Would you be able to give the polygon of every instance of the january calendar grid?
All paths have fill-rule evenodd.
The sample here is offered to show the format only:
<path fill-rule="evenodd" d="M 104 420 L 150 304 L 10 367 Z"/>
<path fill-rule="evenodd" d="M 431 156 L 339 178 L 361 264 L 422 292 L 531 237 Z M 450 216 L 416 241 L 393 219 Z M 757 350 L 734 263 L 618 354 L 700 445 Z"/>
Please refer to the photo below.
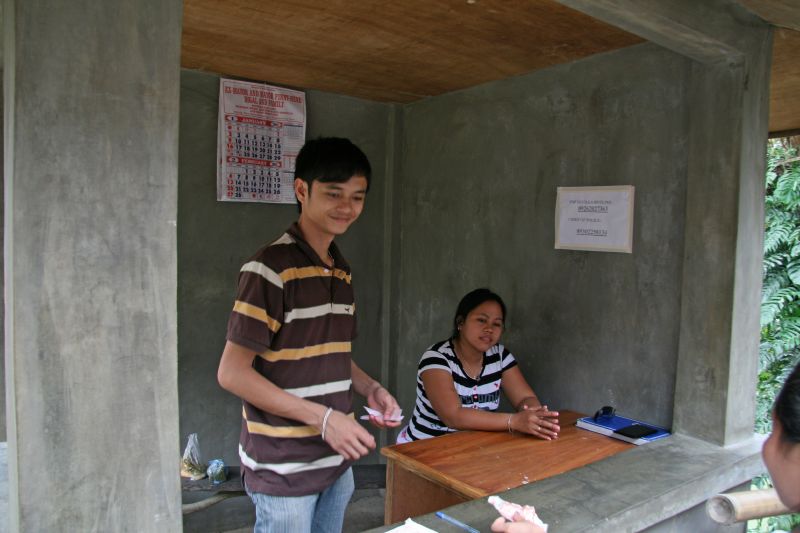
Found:
<path fill-rule="evenodd" d="M 305 96 L 302 92 L 256 83 L 222 79 L 220 85 L 220 100 L 218 154 L 217 199 L 221 201 L 246 202 L 294 203 L 293 179 L 295 158 L 305 139 Z"/>

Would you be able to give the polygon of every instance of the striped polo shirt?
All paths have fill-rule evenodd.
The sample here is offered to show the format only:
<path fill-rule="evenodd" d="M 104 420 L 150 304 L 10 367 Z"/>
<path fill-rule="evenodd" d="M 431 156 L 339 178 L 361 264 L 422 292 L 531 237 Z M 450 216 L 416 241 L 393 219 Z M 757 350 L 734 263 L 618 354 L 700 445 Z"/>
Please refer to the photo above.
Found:
<path fill-rule="evenodd" d="M 228 323 L 227 340 L 256 352 L 253 366 L 256 371 L 287 392 L 351 415 L 351 342 L 356 332 L 355 308 L 350 269 L 334 243 L 329 250 L 335 267 L 328 268 L 303 238 L 299 226 L 295 223 L 278 239 L 260 250 L 241 267 L 237 295 Z M 332 484 L 351 464 L 324 442 L 316 428 L 262 411 L 245 401 L 239 450 L 243 476 L 250 491 L 280 496 L 300 496 L 320 492 Z"/>
<path fill-rule="evenodd" d="M 417 391 L 415 407 L 409 425 L 399 434 L 398 443 L 429 438 L 445 434 L 456 430 L 446 426 L 441 420 L 428 399 L 422 379 L 423 372 L 433 369 L 444 370 L 452 375 L 455 389 L 463 407 L 492 411 L 498 410 L 500 400 L 500 391 L 503 372 L 517 365 L 515 358 L 502 344 L 497 344 L 484 353 L 482 370 L 477 380 L 468 376 L 456 355 L 451 340 L 435 343 L 422 355 L 417 371 Z"/>

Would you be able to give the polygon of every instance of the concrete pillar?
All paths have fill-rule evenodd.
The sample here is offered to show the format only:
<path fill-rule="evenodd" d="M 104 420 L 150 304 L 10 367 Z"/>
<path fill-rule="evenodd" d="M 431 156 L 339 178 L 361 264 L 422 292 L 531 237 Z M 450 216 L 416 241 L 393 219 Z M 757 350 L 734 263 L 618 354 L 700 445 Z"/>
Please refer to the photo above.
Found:
<path fill-rule="evenodd" d="M 725 446 L 752 437 L 755 408 L 755 388 L 758 358 L 761 269 L 763 236 L 764 160 L 767 136 L 769 71 L 772 39 L 770 27 L 732 0 L 697 2 L 690 0 L 558 0 L 564 4 L 643 37 L 694 60 L 691 74 L 686 224 L 681 306 L 681 322 L 675 396 L 673 430 Z"/>
<path fill-rule="evenodd" d="M 5 281 L 5 329 L 10 531 L 109 531 L 164 532 L 181 530 L 177 385 L 176 296 L 176 211 L 181 0 L 72 1 L 4 0 Z"/>
<path fill-rule="evenodd" d="M 763 31 L 752 40 L 743 61 L 739 64 L 693 65 L 692 73 L 690 134 L 685 241 L 680 334 L 674 417 L 675 429 L 721 445 L 729 445 L 752 437 L 755 414 L 755 398 L 759 353 L 759 326 L 763 253 L 765 152 L 768 133 L 768 91 L 771 44 L 771 32 Z"/>

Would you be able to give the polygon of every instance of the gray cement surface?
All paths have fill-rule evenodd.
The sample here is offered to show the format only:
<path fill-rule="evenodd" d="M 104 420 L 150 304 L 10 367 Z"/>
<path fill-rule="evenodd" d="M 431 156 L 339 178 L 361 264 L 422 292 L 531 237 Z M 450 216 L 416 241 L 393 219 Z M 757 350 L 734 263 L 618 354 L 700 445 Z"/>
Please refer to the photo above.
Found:
<path fill-rule="evenodd" d="M 700 509 L 708 498 L 718 493 L 740 486 L 764 471 L 760 453 L 763 437 L 755 436 L 748 442 L 724 448 L 682 435 L 674 435 L 668 438 L 642 446 L 557 476 L 512 489 L 502 494 L 503 498 L 517 503 L 534 505 L 541 518 L 550 525 L 551 531 L 607 533 L 636 532 L 652 528 L 652 532 L 685 531 L 695 533 L 715 533 L 721 531 Z M 484 497 L 446 509 L 447 514 L 486 532 L 496 516 Z M 414 519 L 422 525 L 436 529 L 442 523 L 432 513 Z M 382 526 L 373 533 L 389 531 L 393 526 Z"/>
<path fill-rule="evenodd" d="M 384 507 L 385 489 L 360 489 L 355 492 L 347 509 L 343 526 L 343 533 L 353 533 L 360 532 L 382 526 L 384 517 Z"/>
<path fill-rule="evenodd" d="M 702 3 L 703 17 L 685 0 L 646 4 L 688 16 L 716 42 L 728 43 L 728 34 L 757 45 L 745 65 L 707 67 L 686 55 L 650 43 L 396 108 L 334 95 L 308 92 L 309 136 L 333 134 L 352 137 L 368 153 L 376 174 L 366 212 L 341 243 L 356 274 L 361 334 L 353 356 L 370 375 L 386 377 L 407 413 L 413 405 L 417 362 L 424 347 L 446 335 L 455 303 L 467 290 L 487 284 L 505 296 L 510 311 L 506 341 L 536 392 L 552 406 L 589 412 L 609 402 L 628 415 L 675 427 L 688 434 L 726 443 L 751 430 L 754 363 L 746 359 L 758 330 L 749 331 L 759 297 L 760 212 L 763 154 L 767 62 L 757 54 L 766 49 L 764 27 L 729 16 L 730 0 Z M 0 489 L 21 497 L 16 509 L 1 501 L 25 531 L 49 530 L 74 517 L 77 528 L 112 530 L 130 516 L 142 518 L 138 531 L 174 531 L 180 527 L 179 486 L 167 473 L 189 432 L 200 432 L 203 449 L 210 457 L 234 453 L 239 431 L 239 401 L 222 393 L 213 381 L 238 266 L 255 245 L 283 230 L 295 216 L 292 206 L 226 205 L 213 201 L 216 77 L 196 74 L 182 85 L 179 165 L 176 161 L 180 3 L 137 0 L 116 5 L 79 0 L 57 10 L 46 3 L 15 1 L 5 57 L 13 113 L 6 190 L 8 250 L 6 339 L 11 405 L 6 406 L 22 447 L 11 446 L 12 467 Z M 713 458 L 727 448 L 675 447 L 672 461 L 639 461 L 641 470 L 669 469 L 669 495 L 634 504 L 625 499 L 639 496 L 605 482 L 631 472 L 630 465 L 619 465 L 596 477 L 597 467 L 527 488 L 536 501 L 553 496 L 542 509 L 576 530 L 599 522 L 608 531 L 620 524 L 648 525 L 653 512 L 664 518 L 699 502 L 709 489 L 744 480 L 738 463 L 722 461 L 708 483 L 694 482 L 691 503 L 680 483 L 689 475 L 679 459 L 697 461 L 697 450 Z M 635 184 L 634 254 L 606 254 L 553 250 L 553 206 L 557 186 Z M 131 438 L 120 448 L 112 431 L 96 437 L 84 428 L 111 427 L 125 417 Z M 484 503 L 465 506 L 466 517 L 487 521 Z M 641 7 L 634 16 L 661 21 L 663 13 Z M 74 27 L 99 39 L 72 39 Z M 98 457 L 123 467 L 114 476 Z M 41 456 L 50 461 L 42 469 L 29 468 Z M 89 474 L 101 480 L 92 486 L 79 481 Z M 560 507 L 573 490 L 578 504 Z M 72 257 L 65 269 L 50 257 Z"/>
<path fill-rule="evenodd" d="M 7 458 L 7 442 L 0 442 L 0 518 L 0 533 L 6 533 L 8 530 L 8 526 L 7 522 L 8 518 L 8 481 Z"/>
<path fill-rule="evenodd" d="M 129 531 L 139 533 L 173 533 L 181 530 L 180 480 L 175 474 L 179 457 L 177 339 L 177 220 L 179 75 L 182 4 L 181 0 L 136 0 L 111 3 L 77 0 L 59 6 L 17 0 L 4 3 L 4 188 L 4 323 L 8 445 L 7 513 L 10 531 Z"/>

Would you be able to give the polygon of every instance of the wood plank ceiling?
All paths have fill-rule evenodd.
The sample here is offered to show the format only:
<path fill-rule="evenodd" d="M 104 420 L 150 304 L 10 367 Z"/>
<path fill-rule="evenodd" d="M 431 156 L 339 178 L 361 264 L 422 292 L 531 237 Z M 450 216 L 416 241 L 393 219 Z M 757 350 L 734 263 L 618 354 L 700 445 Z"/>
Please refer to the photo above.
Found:
<path fill-rule="evenodd" d="M 344 94 L 376 101 L 405 103 L 575 60 L 643 42 L 642 39 L 550 0 L 407 0 L 399 1 L 377 0 L 296 0 L 283 2 L 256 0 L 184 0 L 184 8 L 181 63 L 183 67 L 292 87 Z M 782 30 L 783 35 L 776 35 L 770 131 L 800 129 L 800 98 L 792 97 L 800 92 L 800 76 L 797 71 L 798 32 Z"/>

